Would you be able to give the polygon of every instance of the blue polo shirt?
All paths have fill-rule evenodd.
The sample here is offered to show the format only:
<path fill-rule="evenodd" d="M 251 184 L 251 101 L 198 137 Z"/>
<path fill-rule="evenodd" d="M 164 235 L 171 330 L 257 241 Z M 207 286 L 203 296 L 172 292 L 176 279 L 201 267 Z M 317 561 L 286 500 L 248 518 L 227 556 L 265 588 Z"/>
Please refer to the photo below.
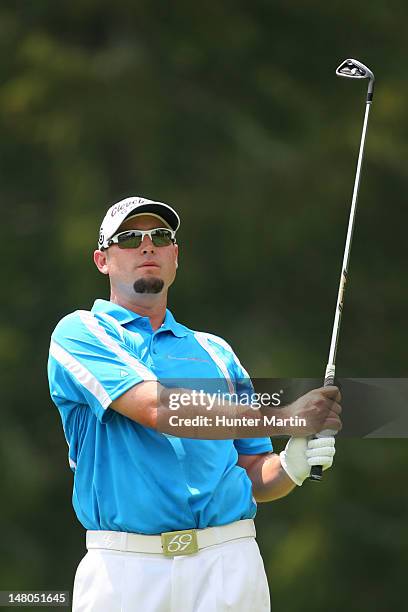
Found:
<path fill-rule="evenodd" d="M 66 316 L 56 326 L 51 339 L 48 372 L 51 397 L 59 410 L 69 450 L 69 464 L 74 473 L 73 506 L 80 522 L 88 530 L 111 530 L 151 534 L 169 531 L 221 525 L 242 519 L 255 517 L 256 509 L 250 481 L 245 470 L 237 465 L 238 454 L 257 454 L 273 450 L 269 438 L 230 440 L 201 440 L 180 438 L 163 434 L 141 425 L 110 408 L 110 403 L 141 381 L 156 380 L 165 384 L 170 378 L 187 385 L 187 380 L 208 379 L 217 380 L 217 386 L 222 391 L 251 393 L 252 388 L 249 378 L 229 345 L 219 337 L 206 333 L 193 331 L 176 322 L 168 309 L 162 327 L 153 332 L 149 319 L 110 302 L 98 299 L 90 311 L 77 311 Z"/>

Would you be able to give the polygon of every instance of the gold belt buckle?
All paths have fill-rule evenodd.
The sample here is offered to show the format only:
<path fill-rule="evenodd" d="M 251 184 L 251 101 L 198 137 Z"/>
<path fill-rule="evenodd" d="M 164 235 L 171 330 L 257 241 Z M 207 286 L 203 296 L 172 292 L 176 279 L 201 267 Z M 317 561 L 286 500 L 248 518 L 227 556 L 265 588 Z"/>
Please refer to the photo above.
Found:
<path fill-rule="evenodd" d="M 166 532 L 162 533 L 161 537 L 163 552 L 164 555 L 169 556 L 190 555 L 198 552 L 197 532 L 194 528 L 189 530 L 185 530 Z"/>

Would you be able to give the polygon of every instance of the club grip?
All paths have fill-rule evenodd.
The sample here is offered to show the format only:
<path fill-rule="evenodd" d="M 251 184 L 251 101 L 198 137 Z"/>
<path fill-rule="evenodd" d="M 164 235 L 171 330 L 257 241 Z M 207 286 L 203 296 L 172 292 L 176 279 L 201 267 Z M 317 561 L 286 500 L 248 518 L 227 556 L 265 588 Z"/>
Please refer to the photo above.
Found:
<path fill-rule="evenodd" d="M 316 466 L 312 466 L 310 473 L 309 478 L 312 482 L 318 482 L 322 480 L 322 475 L 323 473 L 322 466 L 318 465 L 314 465 Z"/>
<path fill-rule="evenodd" d="M 322 466 L 318 465 L 312 467 L 310 472 L 309 479 L 313 482 L 319 482 L 322 480 L 323 472 Z M 324 382 L 324 387 L 331 386 L 335 385 L 335 374 L 334 367 L 329 367 L 328 365 Z"/>

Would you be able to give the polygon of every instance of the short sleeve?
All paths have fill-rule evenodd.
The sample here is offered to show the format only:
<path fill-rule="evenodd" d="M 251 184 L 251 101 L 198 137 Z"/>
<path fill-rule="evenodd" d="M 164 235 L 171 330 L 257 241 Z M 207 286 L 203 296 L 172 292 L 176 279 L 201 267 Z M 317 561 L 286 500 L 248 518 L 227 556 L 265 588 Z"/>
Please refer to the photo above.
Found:
<path fill-rule="evenodd" d="M 155 376 L 137 357 L 126 344 L 123 335 L 117 327 L 107 320 L 87 311 L 77 311 L 61 320 L 52 334 L 48 365 L 48 374 L 51 397 L 57 406 L 65 405 L 69 402 L 75 404 L 87 404 L 100 422 L 106 422 L 109 405 L 134 385 L 147 380 L 156 380 Z"/>
<path fill-rule="evenodd" d="M 249 455 L 261 454 L 266 453 L 273 452 L 273 447 L 270 438 L 247 438 L 245 439 L 240 439 L 234 440 L 234 445 L 238 453 L 238 454 Z"/>

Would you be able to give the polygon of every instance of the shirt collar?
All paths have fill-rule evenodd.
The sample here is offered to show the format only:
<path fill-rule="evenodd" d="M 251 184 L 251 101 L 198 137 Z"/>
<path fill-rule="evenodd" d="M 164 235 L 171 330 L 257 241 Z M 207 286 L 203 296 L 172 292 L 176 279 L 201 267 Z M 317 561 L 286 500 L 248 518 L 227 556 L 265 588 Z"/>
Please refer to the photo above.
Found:
<path fill-rule="evenodd" d="M 92 313 L 103 313 L 108 314 L 113 317 L 122 325 L 124 325 L 132 321 L 134 321 L 142 317 L 138 314 L 108 300 L 98 299 L 96 299 L 92 308 Z M 166 313 L 164 321 L 162 325 L 159 329 L 162 330 L 169 330 L 177 337 L 183 337 L 187 335 L 187 328 L 175 320 L 170 310 L 166 309 Z"/>
<path fill-rule="evenodd" d="M 166 309 L 166 313 L 164 321 L 160 329 L 167 329 L 171 331 L 176 337 L 183 337 L 187 335 L 188 331 L 186 327 L 175 320 L 170 310 Z"/>

